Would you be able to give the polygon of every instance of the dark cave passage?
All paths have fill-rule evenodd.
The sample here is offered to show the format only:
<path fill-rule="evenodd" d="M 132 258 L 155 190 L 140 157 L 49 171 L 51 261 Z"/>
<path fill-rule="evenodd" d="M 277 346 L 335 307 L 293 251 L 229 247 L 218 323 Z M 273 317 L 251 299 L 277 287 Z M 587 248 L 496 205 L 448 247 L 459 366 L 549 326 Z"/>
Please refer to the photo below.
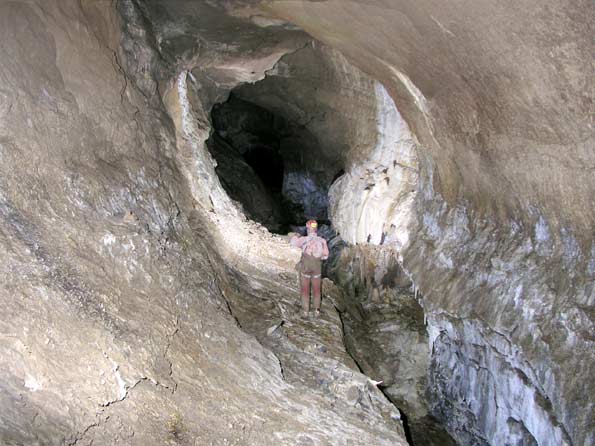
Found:
<path fill-rule="evenodd" d="M 243 157 L 247 163 L 254 171 L 256 175 L 260 178 L 267 189 L 274 193 L 280 193 L 283 185 L 284 167 L 284 163 L 282 158 L 279 153 L 270 147 L 262 145 L 254 147 L 246 151 Z"/>
<path fill-rule="evenodd" d="M 230 197 L 241 205 L 247 217 L 264 225 L 269 231 L 284 234 L 290 231 L 299 231 L 305 219 L 314 218 L 323 221 L 319 233 L 328 241 L 331 254 L 323 269 L 323 275 L 332 279 L 344 293 L 346 306 L 341 312 L 344 339 L 348 352 L 365 374 L 382 379 L 386 384 L 380 387 L 385 396 L 400 410 L 408 440 L 413 445 L 443 446 L 455 444 L 442 425 L 428 413 L 424 390 L 426 381 L 427 337 L 423 311 L 411 289 L 412 285 L 396 263 L 382 275 L 382 284 L 375 277 L 373 265 L 387 263 L 375 257 L 372 251 L 350 247 L 331 227 L 328 217 L 328 187 L 346 173 L 338 163 L 318 164 L 325 172 L 317 178 L 328 178 L 321 185 L 309 180 L 313 178 L 310 161 L 321 148 L 311 145 L 315 139 L 305 131 L 304 127 L 252 102 L 238 97 L 232 92 L 228 100 L 214 106 L 211 112 L 213 131 L 207 144 L 212 155 L 217 161 L 216 171 L 223 186 Z M 378 333 L 389 333 L 389 337 Z"/>
<path fill-rule="evenodd" d="M 314 138 L 300 125 L 249 101 L 241 99 L 232 93 L 227 101 L 214 106 L 211 115 L 214 130 L 207 144 L 212 155 L 217 162 L 216 171 L 226 191 L 232 199 L 240 203 L 247 217 L 261 224 L 274 233 L 286 233 L 304 224 L 305 220 L 313 218 L 328 224 L 328 189 L 331 182 L 325 179 L 331 175 L 325 171 L 323 176 L 310 170 L 308 158 L 321 149 L 312 149 Z"/>

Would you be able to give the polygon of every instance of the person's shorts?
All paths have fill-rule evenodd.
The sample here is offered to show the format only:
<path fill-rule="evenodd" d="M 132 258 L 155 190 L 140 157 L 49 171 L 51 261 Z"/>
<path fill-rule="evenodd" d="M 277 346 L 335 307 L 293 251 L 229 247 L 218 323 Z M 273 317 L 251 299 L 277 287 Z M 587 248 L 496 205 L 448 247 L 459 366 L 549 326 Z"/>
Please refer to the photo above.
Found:
<path fill-rule="evenodd" d="M 304 278 L 320 278 L 322 269 L 322 260 L 312 256 L 303 253 L 300 263 L 300 269 L 299 271 Z"/>

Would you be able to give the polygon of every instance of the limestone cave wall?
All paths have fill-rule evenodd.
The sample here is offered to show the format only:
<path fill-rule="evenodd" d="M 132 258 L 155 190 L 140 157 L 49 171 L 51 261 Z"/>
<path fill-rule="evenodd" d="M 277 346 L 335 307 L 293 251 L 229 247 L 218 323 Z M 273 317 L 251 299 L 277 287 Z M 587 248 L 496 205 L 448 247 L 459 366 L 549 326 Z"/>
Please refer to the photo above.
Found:
<path fill-rule="evenodd" d="M 269 2 L 266 8 L 271 14 L 302 26 L 311 35 L 341 51 L 350 61 L 383 83 L 418 141 L 419 181 L 405 246 L 400 251 L 403 265 L 423 295 L 432 352 L 431 379 L 435 386 L 435 405 L 460 441 L 493 444 L 592 444 L 594 440 L 592 389 L 584 377 L 593 373 L 593 322 L 594 284 L 593 204 L 594 176 L 592 44 L 593 12 L 588 2 L 517 2 L 513 5 L 485 1 L 450 4 L 429 0 L 419 1 L 330 1 L 322 2 Z M 388 229 L 370 224 L 368 231 L 351 232 L 351 242 L 377 242 Z M 350 233 L 350 226 L 340 210 L 333 218 L 343 233 Z"/>
<path fill-rule="evenodd" d="M 7 445 L 174 444 L 317 444 L 351 438 L 358 444 L 406 444 L 398 412 L 351 362 L 341 342 L 340 321 L 330 302 L 324 331 L 309 330 L 306 344 L 286 340 L 304 337 L 290 330 L 293 305 L 298 299 L 292 267 L 299 255 L 289 248 L 285 239 L 271 237 L 263 228 L 246 220 L 222 189 L 204 143 L 211 128 L 205 113 L 239 81 L 261 77 L 283 54 L 302 44 L 306 35 L 292 31 L 247 55 L 241 45 L 256 49 L 264 34 L 255 26 L 225 42 L 236 21 L 206 4 L 179 3 L 173 22 L 182 23 L 184 14 L 229 28 L 206 31 L 197 22 L 189 26 L 211 44 L 212 68 L 220 84 L 204 87 L 211 77 L 192 72 L 193 66 L 207 67 L 192 62 L 198 42 L 187 37 L 156 33 L 158 22 L 161 2 L 38 1 L 0 3 L 1 56 L 2 99 L 0 109 L 0 264 L 2 315 L 0 325 L 0 443 Z M 288 315 L 282 345 L 268 348 L 260 337 L 278 320 L 279 312 Z M 253 331 L 248 317 L 236 301 L 238 295 L 261 306 L 257 316 L 266 329 Z M 305 381 L 292 379 L 307 367 L 313 379 Z M 307 350 L 313 345 L 325 345 L 325 351 Z M 174 25 L 162 29 L 177 34 Z"/>
<path fill-rule="evenodd" d="M 439 423 L 460 445 L 595 445 L 594 389 L 595 221 L 595 150 L 593 126 L 593 5 L 587 0 L 441 2 L 437 0 L 220 1 L 94 0 L 8 1 L 0 2 L 0 294 L 0 441 L 8 445 L 41 444 L 406 444 L 401 414 L 362 372 L 390 377 L 384 394 L 416 416 Z M 313 175 L 328 193 L 329 218 L 348 246 L 338 264 L 337 287 L 328 282 L 324 320 L 317 324 L 295 318 L 298 298 L 294 265 L 300 254 L 248 216 L 224 189 L 206 144 L 212 133 L 212 107 L 227 100 L 233 90 L 241 99 L 280 114 L 305 131 L 304 154 L 321 149 L 296 176 Z M 284 147 L 294 157 L 302 140 L 295 132 Z M 344 328 L 348 350 L 362 361 L 358 370 L 343 344 Z M 410 381 L 397 379 L 397 360 Z M 402 350 L 389 332 L 411 344 Z"/>

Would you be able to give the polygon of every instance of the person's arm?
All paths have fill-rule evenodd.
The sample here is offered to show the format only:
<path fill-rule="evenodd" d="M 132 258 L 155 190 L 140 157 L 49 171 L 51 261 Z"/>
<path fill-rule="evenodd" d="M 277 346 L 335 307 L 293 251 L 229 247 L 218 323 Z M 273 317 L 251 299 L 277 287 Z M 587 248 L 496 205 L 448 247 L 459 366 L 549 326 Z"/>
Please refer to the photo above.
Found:
<path fill-rule="evenodd" d="M 303 245 L 306 239 L 307 238 L 299 235 L 294 235 L 290 240 L 290 244 L 295 247 L 300 248 L 302 248 Z"/>
<path fill-rule="evenodd" d="M 329 256 L 329 251 L 328 246 L 326 240 L 323 239 L 323 253 L 322 260 L 327 260 Z"/>

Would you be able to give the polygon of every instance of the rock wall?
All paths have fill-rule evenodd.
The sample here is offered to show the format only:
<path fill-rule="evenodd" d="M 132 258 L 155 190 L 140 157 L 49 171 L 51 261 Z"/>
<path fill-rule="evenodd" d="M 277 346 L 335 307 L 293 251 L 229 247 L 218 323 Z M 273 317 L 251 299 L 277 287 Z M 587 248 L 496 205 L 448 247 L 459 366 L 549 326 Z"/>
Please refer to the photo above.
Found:
<path fill-rule="evenodd" d="M 405 444 L 397 412 L 342 353 L 336 314 L 329 322 L 326 341 L 334 343 L 333 357 L 322 358 L 306 351 L 309 341 L 294 348 L 327 379 L 324 389 L 319 383 L 286 381 L 279 357 L 238 325 L 224 294 L 242 274 L 250 279 L 251 297 L 275 308 L 278 297 L 264 292 L 273 283 L 289 302 L 297 301 L 295 278 L 290 272 L 297 254 L 288 248 L 285 240 L 268 236 L 254 224 L 249 224 L 222 190 L 204 143 L 209 133 L 202 103 L 224 94 L 225 88 L 202 88 L 208 80 L 186 66 L 197 42 L 170 26 L 166 29 L 177 36 L 159 34 L 149 25 L 150 10 L 161 2 L 36 1 L 0 3 L 0 52 L 1 64 L 0 141 L 0 305 L 0 441 L 3 445 L 302 444 Z M 259 76 L 296 42 L 272 43 L 249 55 Z M 222 66 L 234 59 L 223 50 L 212 68 L 250 77 L 243 64 Z M 200 20 L 211 20 L 215 10 L 181 2 L 182 12 L 200 13 Z M 252 230 L 252 245 L 243 246 Z M 247 55 L 238 49 L 236 62 Z M 212 47 L 224 46 L 213 37 Z"/>
<path fill-rule="evenodd" d="M 329 197 L 331 204 L 331 219 L 344 240 L 352 244 L 362 242 L 380 245 L 387 244 L 399 250 L 408 244 L 410 231 L 409 226 L 414 223 L 414 207 L 418 186 L 419 169 L 417 157 L 418 143 L 399 113 L 394 102 L 382 85 L 375 84 L 376 116 L 375 120 L 377 135 L 375 143 L 367 148 L 367 154 L 363 151 L 357 151 L 356 161 L 350 160 L 350 165 L 345 174 L 334 184 L 329 192 Z"/>
<path fill-rule="evenodd" d="M 0 319 L 0 437 L 5 444 L 309 444 L 353 442 L 361 444 L 404 444 L 397 416 L 363 375 L 351 370 L 338 342 L 331 358 L 316 359 L 316 340 L 339 333 L 336 316 L 329 317 L 330 331 L 308 344 L 285 341 L 266 348 L 260 328 L 241 330 L 230 309 L 249 326 L 254 321 L 241 298 L 243 289 L 264 308 L 286 308 L 287 295 L 266 294 L 272 283 L 288 293 L 296 292 L 292 268 L 298 255 L 284 241 L 249 221 L 223 190 L 205 144 L 210 132 L 209 111 L 241 83 L 261 81 L 283 56 L 306 46 L 315 36 L 379 82 L 367 107 L 375 109 L 382 135 L 390 137 L 349 153 L 337 191 L 362 190 L 347 203 L 334 192 L 334 211 L 339 231 L 357 243 L 391 244 L 421 294 L 428 328 L 430 409 L 461 444 L 595 445 L 593 387 L 595 278 L 593 146 L 592 6 L 587 0 L 503 3 L 484 0 L 445 5 L 437 0 L 305 1 L 146 2 L 128 1 L 3 1 L 0 5 L 0 58 L 0 112 L 0 239 L 3 315 Z M 285 380 L 279 360 L 290 351 L 320 372 L 323 382 Z M 397 135 L 397 165 L 384 173 L 387 152 Z M 412 134 L 407 136 L 396 114 L 395 104 Z M 303 324 L 294 321 L 292 336 L 303 335 Z"/>
<path fill-rule="evenodd" d="M 338 286 L 344 290 L 340 308 L 344 327 L 346 347 L 361 369 L 372 378 L 381 382 L 380 387 L 385 395 L 399 408 L 403 415 L 408 439 L 412 445 L 445 446 L 456 444 L 431 412 L 431 401 L 428 397 L 430 361 L 430 348 L 425 315 L 420 303 L 421 296 L 399 264 L 399 254 L 396 249 L 388 250 L 386 246 L 374 246 L 367 243 L 354 246 L 349 246 L 342 250 L 337 261 L 330 269 L 330 275 Z"/>
<path fill-rule="evenodd" d="M 593 388 L 587 379 L 594 371 L 593 327 L 595 245 L 593 241 L 595 156 L 593 122 L 592 32 L 594 18 L 590 2 L 550 1 L 537 5 L 529 0 L 508 5 L 486 1 L 448 5 L 432 0 L 413 2 L 384 0 L 307 2 L 268 2 L 263 13 L 297 24 L 323 42 L 341 51 L 350 61 L 384 84 L 418 141 L 419 178 L 410 226 L 406 226 L 401 252 L 403 265 L 421 291 L 430 333 L 435 412 L 448 421 L 451 433 L 463 444 L 591 445 L 595 443 Z M 357 234 L 356 242 L 381 241 L 382 229 L 372 216 L 384 207 L 368 206 L 355 198 L 352 205 L 340 210 L 334 217 L 342 234 Z M 349 222 L 370 219 L 369 227 L 355 231 Z"/>

